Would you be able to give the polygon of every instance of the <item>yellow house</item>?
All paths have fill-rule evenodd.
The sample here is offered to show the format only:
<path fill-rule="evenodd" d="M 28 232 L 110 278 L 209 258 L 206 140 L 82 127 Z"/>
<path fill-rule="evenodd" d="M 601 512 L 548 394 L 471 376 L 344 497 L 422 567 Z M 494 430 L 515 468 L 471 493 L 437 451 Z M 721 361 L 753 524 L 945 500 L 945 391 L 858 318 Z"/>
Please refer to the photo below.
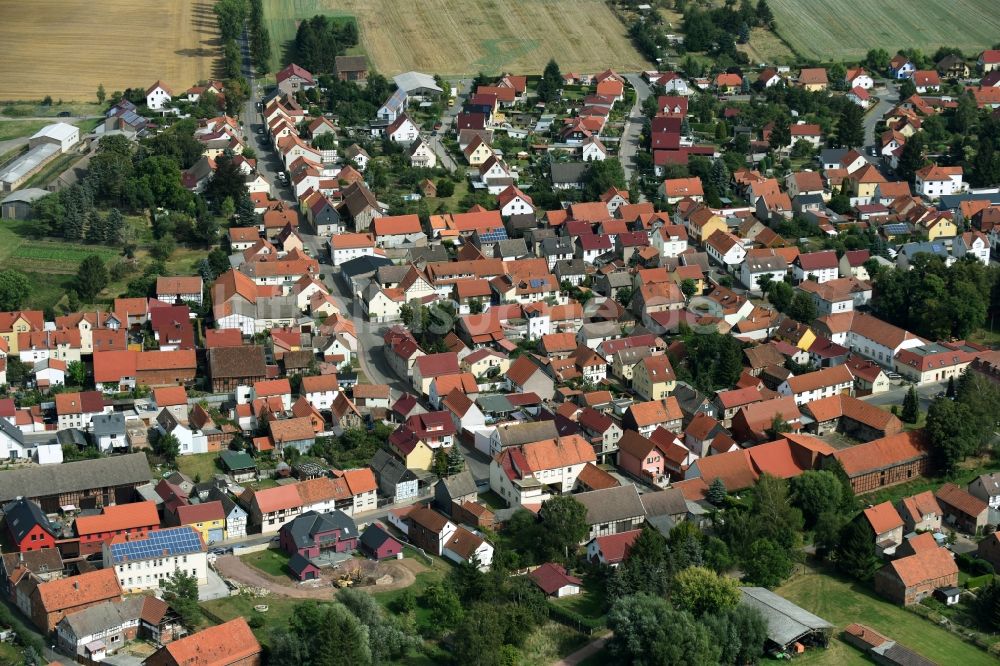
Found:
<path fill-rule="evenodd" d="M 706 207 L 702 207 L 692 213 L 687 220 L 687 226 L 689 237 L 693 237 L 697 242 L 703 242 L 717 231 L 727 232 L 728 228 L 725 219 L 721 216 L 716 214 L 710 209 Z"/>
<path fill-rule="evenodd" d="M 827 71 L 823 68 L 805 68 L 801 70 L 799 77 L 799 85 L 804 89 L 812 92 L 826 90 L 828 86 L 828 80 Z"/>
<path fill-rule="evenodd" d="M 479 166 L 486 162 L 489 158 L 493 157 L 494 151 L 481 137 L 477 136 L 472 141 L 463 151 L 468 164 L 472 166 Z"/>
<path fill-rule="evenodd" d="M 672 281 L 679 286 L 688 278 L 695 284 L 696 290 L 694 295 L 701 295 L 705 287 L 704 276 L 702 272 L 701 267 L 696 264 L 685 266 L 679 266 L 669 274 Z"/>
<path fill-rule="evenodd" d="M 18 311 L 14 312 L 0 312 L 0 337 L 6 342 L 8 354 L 17 355 L 19 351 L 18 339 L 20 334 L 32 331 L 41 331 L 44 327 L 44 314 L 40 311 Z"/>
<path fill-rule="evenodd" d="M 430 470 L 433 462 L 434 454 L 433 450 L 408 427 L 399 428 L 389 436 L 388 443 L 393 452 L 403 461 L 407 468 L 411 469 Z"/>
<path fill-rule="evenodd" d="M 178 507 L 176 513 L 178 526 L 192 526 L 201 536 L 205 545 L 221 541 L 225 538 L 225 510 L 221 502 L 217 500 L 198 504 L 184 505 Z"/>
<path fill-rule="evenodd" d="M 666 354 L 646 357 L 633 368 L 632 387 L 638 394 L 648 400 L 664 400 L 676 386 L 676 376 Z"/>
<path fill-rule="evenodd" d="M 859 198 L 864 198 L 871 199 L 875 194 L 876 189 L 879 184 L 885 184 L 887 181 L 878 171 L 875 166 L 869 164 L 848 176 L 853 194 Z"/>
<path fill-rule="evenodd" d="M 491 369 L 498 368 L 493 372 L 499 375 L 505 374 L 509 368 L 511 363 L 510 359 L 504 355 L 487 348 L 483 348 L 468 355 L 461 360 L 460 364 L 463 369 L 476 377 L 480 377 L 487 376 Z"/>
<path fill-rule="evenodd" d="M 927 233 L 928 241 L 944 238 L 955 238 L 958 234 L 958 229 L 953 220 L 946 216 L 941 215 L 928 220 L 922 224 Z"/>

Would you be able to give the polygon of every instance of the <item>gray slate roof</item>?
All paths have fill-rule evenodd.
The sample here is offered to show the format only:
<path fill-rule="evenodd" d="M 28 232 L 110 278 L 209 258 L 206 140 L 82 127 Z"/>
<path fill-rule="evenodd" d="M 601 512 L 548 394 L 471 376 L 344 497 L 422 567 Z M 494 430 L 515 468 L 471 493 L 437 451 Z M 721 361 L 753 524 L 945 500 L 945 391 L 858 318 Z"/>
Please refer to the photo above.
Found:
<path fill-rule="evenodd" d="M 551 164 L 551 179 L 554 184 L 574 184 L 582 182 L 584 174 L 587 169 L 587 165 L 581 162 L 560 163 L 556 162 Z"/>
<path fill-rule="evenodd" d="M 125 423 L 125 415 L 119 412 L 117 413 L 96 415 L 92 419 L 93 433 L 96 439 L 103 436 L 124 435 L 126 430 Z"/>
<path fill-rule="evenodd" d="M 62 463 L 58 465 L 35 466 L 0 472 L 0 501 L 8 501 L 17 497 L 40 497 L 80 491 L 93 488 L 145 483 L 151 480 L 152 474 L 144 452 L 118 456 Z"/>
<path fill-rule="evenodd" d="M 641 503 L 644 508 L 647 517 L 666 515 L 670 516 L 683 515 L 687 513 L 686 501 L 682 491 L 674 487 L 662 490 L 644 494 L 640 497 Z"/>
<path fill-rule="evenodd" d="M 281 530 L 289 532 L 295 545 L 299 548 L 315 544 L 314 535 L 339 529 L 341 533 L 341 538 L 358 537 L 357 525 L 347 514 L 340 510 L 336 510 L 331 512 L 321 513 L 310 511 L 303 514 L 281 528 Z"/>
<path fill-rule="evenodd" d="M 440 481 L 447 490 L 450 497 L 454 498 L 477 493 L 477 489 L 475 480 L 469 469 L 465 469 L 459 473 L 449 477 L 442 478 Z"/>
<path fill-rule="evenodd" d="M 6 523 L 9 530 L 14 537 L 18 545 L 31 530 L 37 525 L 42 527 L 45 531 L 54 536 L 56 532 L 45 514 L 35 502 L 23 498 L 9 503 L 3 507 Z"/>
<path fill-rule="evenodd" d="M 636 487 L 632 484 L 580 493 L 572 496 L 587 509 L 587 524 L 592 525 L 614 522 L 642 516 L 646 513 Z"/>
<path fill-rule="evenodd" d="M 77 639 L 96 634 L 139 620 L 145 600 L 144 596 L 125 597 L 122 601 L 107 601 L 71 614 L 64 617 L 60 623 L 68 626 Z"/>
<path fill-rule="evenodd" d="M 768 639 L 781 646 L 786 646 L 812 631 L 833 629 L 833 625 L 771 591 L 761 587 L 741 587 L 742 598 L 741 603 L 754 607 L 761 611 L 767 622 L 768 628 Z"/>

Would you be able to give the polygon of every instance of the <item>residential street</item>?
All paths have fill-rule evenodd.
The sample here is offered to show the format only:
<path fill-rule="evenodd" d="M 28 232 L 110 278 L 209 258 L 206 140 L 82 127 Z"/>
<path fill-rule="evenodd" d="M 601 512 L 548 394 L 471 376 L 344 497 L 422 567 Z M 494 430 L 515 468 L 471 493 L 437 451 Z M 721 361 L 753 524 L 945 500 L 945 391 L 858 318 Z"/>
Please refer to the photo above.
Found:
<path fill-rule="evenodd" d="M 872 93 L 879 96 L 879 100 L 875 107 L 870 108 L 866 113 L 863 121 L 865 136 L 865 146 L 876 146 L 875 127 L 884 114 L 897 104 L 899 100 L 899 87 L 893 82 L 886 82 L 884 88 L 873 89 Z"/>
<path fill-rule="evenodd" d="M 634 159 L 639 147 L 641 139 L 640 137 L 643 126 L 643 117 L 641 111 L 643 102 L 649 97 L 652 91 L 639 74 L 631 73 L 623 75 L 636 91 L 636 100 L 628 115 L 619 145 L 619 157 L 624 170 L 626 181 L 630 181 L 633 173 Z"/>

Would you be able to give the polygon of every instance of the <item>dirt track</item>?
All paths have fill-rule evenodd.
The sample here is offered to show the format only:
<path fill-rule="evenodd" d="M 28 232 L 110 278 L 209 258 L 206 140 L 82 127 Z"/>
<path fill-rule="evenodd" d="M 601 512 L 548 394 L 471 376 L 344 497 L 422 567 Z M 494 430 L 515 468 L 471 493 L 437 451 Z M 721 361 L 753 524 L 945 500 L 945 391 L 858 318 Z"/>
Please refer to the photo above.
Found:
<path fill-rule="evenodd" d="M 277 578 L 245 563 L 236 556 L 228 555 L 218 557 L 215 565 L 220 574 L 245 585 L 267 589 L 273 594 L 290 598 L 305 599 L 332 599 L 335 595 L 336 589 L 330 584 L 334 576 L 324 574 L 322 586 L 297 585 L 288 578 Z M 412 559 L 406 559 L 401 561 L 390 561 L 379 563 L 376 568 L 376 578 L 387 574 L 393 578 L 393 583 L 374 586 L 362 586 L 358 588 L 372 593 L 393 591 L 410 586 L 415 582 L 415 574 L 425 570 L 426 566 Z"/>

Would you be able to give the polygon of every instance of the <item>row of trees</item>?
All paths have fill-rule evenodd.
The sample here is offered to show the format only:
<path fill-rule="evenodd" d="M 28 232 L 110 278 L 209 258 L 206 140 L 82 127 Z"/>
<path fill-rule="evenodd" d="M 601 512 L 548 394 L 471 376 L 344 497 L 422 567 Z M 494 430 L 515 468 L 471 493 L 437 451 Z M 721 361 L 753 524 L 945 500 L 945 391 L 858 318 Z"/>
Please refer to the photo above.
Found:
<path fill-rule="evenodd" d="M 270 61 L 272 53 L 272 45 L 268 29 L 264 19 L 263 0 L 249 0 L 249 38 L 251 55 L 258 72 L 263 74 L 270 71 Z"/>
<path fill-rule="evenodd" d="M 737 9 L 734 3 L 727 2 L 725 6 L 707 10 L 703 10 L 696 7 L 688 7 L 684 12 L 684 28 L 685 32 L 684 49 L 692 51 L 703 51 L 736 56 L 735 42 L 745 43 L 749 41 L 751 28 L 759 26 L 773 29 L 774 17 L 766 0 L 759 0 L 756 6 L 749 0 L 743 0 Z"/>
<path fill-rule="evenodd" d="M 214 6 L 216 16 L 222 42 L 223 65 L 227 78 L 234 79 L 240 77 L 242 69 L 242 61 L 241 50 L 237 42 L 243 33 L 250 9 L 249 3 L 245 0 L 218 0 Z"/>

